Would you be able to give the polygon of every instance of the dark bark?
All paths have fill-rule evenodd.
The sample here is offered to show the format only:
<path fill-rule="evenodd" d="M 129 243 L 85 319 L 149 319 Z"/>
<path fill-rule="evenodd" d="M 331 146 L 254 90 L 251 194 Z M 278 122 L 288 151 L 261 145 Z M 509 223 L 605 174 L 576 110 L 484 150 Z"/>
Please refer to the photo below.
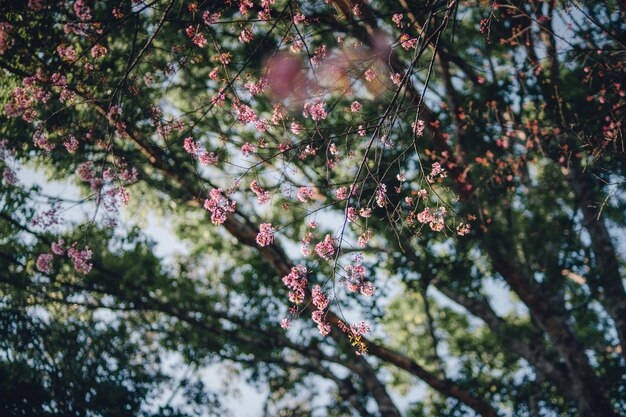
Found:
<path fill-rule="evenodd" d="M 578 166 L 573 164 L 570 168 L 566 168 L 562 170 L 575 195 L 575 202 L 583 217 L 583 225 L 589 233 L 591 241 L 591 246 L 595 259 L 593 273 L 588 281 L 591 288 L 596 292 L 599 299 L 613 320 L 619 337 L 622 355 L 626 360 L 626 293 L 623 283 L 623 278 L 620 272 L 620 264 L 616 250 L 604 219 L 601 215 L 601 202 L 596 185 L 588 172 L 583 172 Z"/>
<path fill-rule="evenodd" d="M 521 267 L 510 256 L 506 256 L 502 253 L 500 248 L 490 247 L 488 249 L 493 268 L 501 275 L 529 309 L 531 314 L 549 336 L 558 352 L 562 355 L 567 365 L 571 380 L 572 393 L 577 399 L 579 412 L 582 417 L 617 417 L 617 415 L 604 395 L 601 382 L 595 373 L 567 318 L 569 314 L 563 309 L 562 300 L 548 297 L 533 279 L 524 274 Z"/>

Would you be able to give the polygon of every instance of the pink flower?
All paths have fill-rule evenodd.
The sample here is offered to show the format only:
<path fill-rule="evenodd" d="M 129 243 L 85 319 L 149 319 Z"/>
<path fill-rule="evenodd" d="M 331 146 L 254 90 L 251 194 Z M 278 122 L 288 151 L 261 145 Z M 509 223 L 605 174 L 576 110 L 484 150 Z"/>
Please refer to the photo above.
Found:
<path fill-rule="evenodd" d="M 418 40 L 417 38 L 412 38 L 407 34 L 403 34 L 400 39 L 401 45 L 403 49 L 407 50 L 416 48 Z"/>
<path fill-rule="evenodd" d="M 255 82 L 250 81 L 245 83 L 244 86 L 252 95 L 256 95 L 260 94 L 264 92 L 268 85 L 268 81 L 266 78 L 262 78 Z"/>
<path fill-rule="evenodd" d="M 106 47 L 102 45 L 96 44 L 91 49 L 91 54 L 93 58 L 98 59 L 105 56 L 108 52 L 107 48 Z"/>
<path fill-rule="evenodd" d="M 317 100 L 312 103 L 306 103 L 304 106 L 304 113 L 303 111 L 305 117 L 311 117 L 312 120 L 316 121 L 323 120 L 327 118 L 327 113 L 324 108 L 325 102 L 321 100 Z"/>
<path fill-rule="evenodd" d="M 403 26 L 402 22 L 403 16 L 401 13 L 397 13 L 392 16 L 392 20 L 396 25 L 399 29 L 400 28 Z"/>
<path fill-rule="evenodd" d="M 52 266 L 51 264 L 54 256 L 50 253 L 45 253 L 47 254 L 40 254 L 37 259 L 36 262 L 36 266 L 39 271 L 45 273 L 50 273 L 52 270 Z"/>
<path fill-rule="evenodd" d="M 242 145 L 241 150 L 244 156 L 248 156 L 250 153 L 251 152 L 255 152 L 256 149 L 254 145 L 250 143 L 244 143 L 246 144 Z"/>
<path fill-rule="evenodd" d="M 52 151 L 55 147 L 56 145 L 48 140 L 48 137 L 45 132 L 41 131 L 38 131 L 33 134 L 33 139 L 35 146 L 44 150 L 48 152 Z"/>
<path fill-rule="evenodd" d="M 426 178 L 426 179 L 429 183 L 433 183 L 438 177 L 445 178 L 447 175 L 446 171 L 444 170 L 438 162 L 434 162 L 432 166 L 431 172 Z"/>
<path fill-rule="evenodd" d="M 264 247 L 273 244 L 274 240 L 274 234 L 275 230 L 270 223 L 264 223 L 260 225 L 258 234 L 257 235 L 256 240 L 259 246 Z"/>
<path fill-rule="evenodd" d="M 250 185 L 250 188 L 252 191 L 257 197 L 259 205 L 261 205 L 265 204 L 271 200 L 271 194 L 258 185 L 257 181 L 255 180 L 254 179 Z"/>
<path fill-rule="evenodd" d="M 380 185 L 376 191 L 376 202 L 379 207 L 384 207 L 387 205 L 386 194 L 386 185 L 384 184 L 380 184 Z"/>
<path fill-rule="evenodd" d="M 390 76 L 391 80 L 395 85 L 399 85 L 401 82 L 403 77 L 402 74 L 396 73 L 395 73 Z"/>
<path fill-rule="evenodd" d="M 2 174 L 4 181 L 9 185 L 15 185 L 19 182 L 18 181 L 17 175 L 15 171 L 9 167 L 5 167 Z"/>
<path fill-rule="evenodd" d="M 228 199 L 228 197 L 224 196 L 222 189 L 212 189 L 210 192 L 210 198 L 205 200 L 204 204 L 204 208 L 208 210 L 212 213 L 211 218 L 212 222 L 217 225 L 222 224 L 226 221 L 228 213 L 235 213 L 236 202 Z"/>
<path fill-rule="evenodd" d="M 10 24 L 5 22 L 0 22 L 0 55 L 3 55 L 8 48 L 12 45 L 12 40 L 10 36 L 10 33 L 14 27 Z"/>
<path fill-rule="evenodd" d="M 320 242 L 315 246 L 315 250 L 318 255 L 323 259 L 328 260 L 334 253 L 334 241 L 333 237 L 329 234 L 327 234 L 324 239 L 324 240 Z"/>
<path fill-rule="evenodd" d="M 289 295 L 289 300 L 297 305 L 303 302 L 305 298 L 305 290 L 307 285 L 307 281 L 306 277 L 307 269 L 302 265 L 297 265 L 296 267 L 292 267 L 290 273 L 282 278 L 283 284 L 290 290 Z"/>
<path fill-rule="evenodd" d="M 249 28 L 245 27 L 241 32 L 239 38 L 240 42 L 244 43 L 248 43 L 252 41 L 253 39 L 253 35 Z"/>
<path fill-rule="evenodd" d="M 305 21 L 306 19 L 306 17 L 300 12 L 296 12 L 294 15 L 292 20 L 295 25 L 299 24 Z"/>
<path fill-rule="evenodd" d="M 368 297 L 373 295 L 375 291 L 375 287 L 371 282 L 367 281 L 365 281 L 362 286 L 361 289 L 361 294 Z"/>
<path fill-rule="evenodd" d="M 306 241 L 304 237 L 301 243 L 301 252 L 302 256 L 308 257 L 312 252 L 311 249 L 310 241 L 307 239 Z"/>
<path fill-rule="evenodd" d="M 413 131 L 416 135 L 417 136 L 422 136 L 425 126 L 425 122 L 421 119 L 416 122 L 413 122 L 411 126 L 412 126 Z"/>
<path fill-rule="evenodd" d="M 365 79 L 369 82 L 373 81 L 376 77 L 376 73 L 370 68 L 369 68 L 365 71 L 364 75 Z"/>
<path fill-rule="evenodd" d="M 70 135 L 66 141 L 64 141 L 63 145 L 64 145 L 66 149 L 70 154 L 74 154 L 78 148 L 79 144 L 78 140 L 72 135 Z"/>
<path fill-rule="evenodd" d="M 372 237 L 372 232 L 369 230 L 364 231 L 366 232 L 361 233 L 358 239 L 357 243 L 359 247 L 365 247 L 369 241 Z"/>
<path fill-rule="evenodd" d="M 353 112 L 358 112 L 362 109 L 362 105 L 357 101 L 354 101 L 351 105 L 350 109 L 352 113 Z"/>
<path fill-rule="evenodd" d="M 207 44 L 207 40 L 205 38 L 202 33 L 198 33 L 192 38 L 192 42 L 199 47 L 202 48 Z"/>
<path fill-rule="evenodd" d="M 292 324 L 292 320 L 288 318 L 283 318 L 281 321 L 281 325 L 280 323 L 281 328 L 285 329 L 289 329 L 290 328 Z"/>
<path fill-rule="evenodd" d="M 308 201 L 313 195 L 313 191 L 311 187 L 303 186 L 298 189 L 297 196 L 298 200 L 299 200 L 304 203 Z"/>
<path fill-rule="evenodd" d="M 357 325 L 356 323 L 351 325 L 351 329 L 353 334 L 358 335 L 364 335 L 370 332 L 370 328 L 363 320 L 361 323 Z"/>
<path fill-rule="evenodd" d="M 330 326 L 328 323 L 324 322 L 324 311 L 322 310 L 317 310 L 312 313 L 312 319 L 314 322 L 318 324 L 318 328 L 322 336 L 326 336 L 330 331 Z"/>
<path fill-rule="evenodd" d="M 335 191 L 335 195 L 338 200 L 344 200 L 348 198 L 348 188 L 346 187 L 341 187 Z"/>
<path fill-rule="evenodd" d="M 76 51 L 73 47 L 69 46 L 63 46 L 61 45 L 57 47 L 57 52 L 60 58 L 71 63 L 76 62 L 77 58 Z"/>
<path fill-rule="evenodd" d="M 359 215 L 364 218 L 368 218 L 371 217 L 371 212 L 372 212 L 371 208 L 361 208 L 359 211 Z"/>
<path fill-rule="evenodd" d="M 356 222 L 358 219 L 358 213 L 357 209 L 353 207 L 349 207 L 348 210 L 347 216 L 348 220 L 352 222 Z"/>
<path fill-rule="evenodd" d="M 208 25 L 216 23 L 219 19 L 221 14 L 219 13 L 212 13 L 212 15 L 209 11 L 205 11 L 203 14 L 202 18 L 205 24 Z"/>
<path fill-rule="evenodd" d="M 433 218 L 432 213 L 431 215 L 429 209 L 427 206 L 424 210 L 417 215 L 417 218 L 420 223 L 427 223 L 431 221 L 432 221 Z"/>
<path fill-rule="evenodd" d="M 74 3 L 73 8 L 75 13 L 79 20 L 87 21 L 92 19 L 91 10 L 84 0 L 76 0 Z"/>
<path fill-rule="evenodd" d="M 322 323 L 318 323 L 318 328 L 321 335 L 324 336 L 328 335 L 330 333 L 331 329 L 329 324 L 324 322 L 320 322 Z"/>
<path fill-rule="evenodd" d="M 258 118 L 254 110 L 245 104 L 241 104 L 235 103 L 233 105 L 233 109 L 237 114 L 237 120 L 242 123 L 252 123 L 257 122 Z"/>
<path fill-rule="evenodd" d="M 73 261 L 74 268 L 77 272 L 85 274 L 89 273 L 92 269 L 92 265 L 89 261 L 91 260 L 92 256 L 92 252 L 87 246 L 82 250 L 78 250 L 75 248 L 76 244 L 75 242 L 68 250 L 67 253 L 68 257 Z"/>
<path fill-rule="evenodd" d="M 456 229 L 459 236 L 463 236 L 469 233 L 470 229 L 470 225 L 466 223 L 462 223 L 458 225 Z"/>
<path fill-rule="evenodd" d="M 62 245 L 64 244 L 64 240 L 60 239 L 56 242 L 52 243 L 51 248 L 52 253 L 55 255 L 59 256 L 64 254 L 65 250 Z"/>
<path fill-rule="evenodd" d="M 319 285 L 315 285 L 313 288 L 311 293 L 313 305 L 319 310 L 323 310 L 327 308 L 329 301 L 328 297 L 323 293 L 321 288 Z"/>
<path fill-rule="evenodd" d="M 365 268 L 361 265 L 348 265 L 344 267 L 345 273 L 345 278 L 343 282 L 349 292 L 355 293 L 360 291 L 362 287 L 365 274 Z"/>
<path fill-rule="evenodd" d="M 303 129 L 302 125 L 296 122 L 292 122 L 291 125 L 290 129 L 293 134 L 298 135 L 303 131 Z"/>

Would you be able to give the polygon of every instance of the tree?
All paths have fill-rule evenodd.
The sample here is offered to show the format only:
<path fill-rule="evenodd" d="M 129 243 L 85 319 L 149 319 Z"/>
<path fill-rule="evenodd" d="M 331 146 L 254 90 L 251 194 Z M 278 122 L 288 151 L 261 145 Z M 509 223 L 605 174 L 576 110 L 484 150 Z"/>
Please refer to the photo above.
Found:
<path fill-rule="evenodd" d="M 194 370 L 213 364 L 231 366 L 252 383 L 268 387 L 267 415 L 497 416 L 502 415 L 616 416 L 626 412 L 625 368 L 626 318 L 623 248 L 624 218 L 624 49 L 626 9 L 621 1 L 351 1 L 299 2 L 278 0 L 213 2 L 169 0 L 61 1 L 3 2 L 0 35 L 2 118 L 0 283 L 1 372 L 0 407 L 8 415 L 220 415 L 227 411 Z M 189 249 L 173 261 L 164 261 L 142 227 L 147 216 L 158 216 Z M 80 199 L 48 193 L 45 183 L 27 184 L 24 172 L 44 173 L 45 181 L 72 181 L 82 192 Z M 191 371 L 184 376 L 168 374 L 163 363 L 166 354 L 178 354 Z M 412 390 L 418 380 L 427 389 L 418 401 Z M 497 297 L 507 297 L 511 309 L 502 313 Z M 400 407 L 393 392 L 407 394 L 408 404 Z M 159 393 L 173 393 L 165 402 Z"/>

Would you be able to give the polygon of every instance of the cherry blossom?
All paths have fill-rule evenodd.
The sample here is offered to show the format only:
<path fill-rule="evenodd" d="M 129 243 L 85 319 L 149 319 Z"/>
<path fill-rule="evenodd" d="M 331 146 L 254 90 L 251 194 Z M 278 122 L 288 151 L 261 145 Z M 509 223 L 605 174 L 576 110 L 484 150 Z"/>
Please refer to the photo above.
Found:
<path fill-rule="evenodd" d="M 270 245 L 274 242 L 274 234 L 275 230 L 270 223 L 262 223 L 259 227 L 259 231 L 256 238 L 257 244 L 262 247 Z"/>

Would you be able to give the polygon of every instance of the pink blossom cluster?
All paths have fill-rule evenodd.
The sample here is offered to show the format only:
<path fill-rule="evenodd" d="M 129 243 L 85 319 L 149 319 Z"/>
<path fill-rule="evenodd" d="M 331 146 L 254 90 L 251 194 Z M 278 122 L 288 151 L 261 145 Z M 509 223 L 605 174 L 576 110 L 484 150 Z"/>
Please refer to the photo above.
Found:
<path fill-rule="evenodd" d="M 10 39 L 10 34 L 13 28 L 12 25 L 6 22 L 0 22 L 0 55 L 3 55 L 7 49 L 11 46 L 12 42 L 11 37 Z"/>
<path fill-rule="evenodd" d="M 376 197 L 375 199 L 378 206 L 382 208 L 386 206 L 387 204 L 387 194 L 386 185 L 381 183 L 377 189 L 376 192 Z"/>
<path fill-rule="evenodd" d="M 106 47 L 102 45 L 96 44 L 91 49 L 91 54 L 94 59 L 99 59 L 105 56 L 108 52 L 107 48 Z"/>
<path fill-rule="evenodd" d="M 365 296 L 372 296 L 375 291 L 374 285 L 369 281 L 365 280 L 365 269 L 362 265 L 356 264 L 358 265 L 348 265 L 344 267 L 345 275 L 344 279 L 342 282 L 350 293 L 360 293 Z"/>
<path fill-rule="evenodd" d="M 205 148 L 198 142 L 194 141 L 191 137 L 184 138 L 184 144 L 183 146 L 186 152 L 187 152 L 193 156 L 203 165 L 215 165 L 218 161 L 218 157 L 213 153 L 207 152 Z"/>
<path fill-rule="evenodd" d="M 211 221 L 217 225 L 225 222 L 229 213 L 235 213 L 236 201 L 231 201 L 228 197 L 224 195 L 222 189 L 212 189 L 210 192 L 210 198 L 204 201 L 204 208 L 211 212 Z"/>
<path fill-rule="evenodd" d="M 253 180 L 250 185 L 250 188 L 253 193 L 257 196 L 257 198 L 259 205 L 263 205 L 267 203 L 271 200 L 271 194 L 266 190 L 259 186 L 257 181 Z"/>
<path fill-rule="evenodd" d="M 75 13 L 79 20 L 87 21 L 92 19 L 91 10 L 89 6 L 87 4 L 85 0 L 76 0 L 73 5 L 73 9 Z"/>
<path fill-rule="evenodd" d="M 306 18 L 301 12 L 296 12 L 293 16 L 292 20 L 295 25 L 305 22 Z"/>
<path fill-rule="evenodd" d="M 315 247 L 316 252 L 322 259 L 329 260 L 335 251 L 334 246 L 334 241 L 333 237 L 329 234 L 327 234 L 323 241 L 319 242 Z"/>
<path fill-rule="evenodd" d="M 244 124 L 249 123 L 254 123 L 258 131 L 263 132 L 267 131 L 267 122 L 261 119 L 259 119 L 255 111 L 250 107 L 242 103 L 233 103 L 233 109 L 237 115 L 237 119 L 239 122 Z"/>
<path fill-rule="evenodd" d="M 400 42 L 403 49 L 407 50 L 414 49 L 417 47 L 418 39 L 416 38 L 411 38 L 411 36 L 407 34 L 403 34 L 400 38 Z"/>
<path fill-rule="evenodd" d="M 72 261 L 75 271 L 84 274 L 86 274 L 90 272 L 92 268 L 91 257 L 92 259 L 92 251 L 87 247 L 81 250 L 76 248 L 77 242 L 75 242 L 70 246 L 66 250 L 63 246 L 65 242 L 62 238 L 56 242 L 52 243 L 50 252 L 39 255 L 35 263 L 37 268 L 40 272 L 47 273 L 52 272 L 52 262 L 55 256 L 61 256 L 66 254 Z"/>
<path fill-rule="evenodd" d="M 73 63 L 77 61 L 77 54 L 76 50 L 72 46 L 64 45 L 59 45 L 57 48 L 57 53 L 62 60 L 67 61 L 71 63 Z"/>
<path fill-rule="evenodd" d="M 370 230 L 366 230 L 360 234 L 358 239 L 356 244 L 360 247 L 364 247 L 368 245 L 367 244 L 371 239 L 373 235 L 373 234 Z"/>
<path fill-rule="evenodd" d="M 60 217 L 61 205 L 60 203 L 56 203 L 51 206 L 51 208 L 40 213 L 33 217 L 30 222 L 31 226 L 46 229 L 52 226 L 57 225 L 62 223 L 62 218 Z"/>
<path fill-rule="evenodd" d="M 49 141 L 46 132 L 42 130 L 37 130 L 33 135 L 33 141 L 35 146 L 47 152 L 51 152 L 57 145 L 53 142 Z"/>
<path fill-rule="evenodd" d="M 346 200 L 348 197 L 348 187 L 344 187 L 346 186 L 338 188 L 335 192 L 335 197 L 339 200 Z"/>
<path fill-rule="evenodd" d="M 53 254 L 49 253 L 44 253 L 46 254 L 40 254 L 37 259 L 36 262 L 36 266 L 39 271 L 45 273 L 50 273 L 52 270 L 52 262 L 54 258 Z"/>
<path fill-rule="evenodd" d="M 313 65 L 317 65 L 319 64 L 326 58 L 327 54 L 327 49 L 326 45 L 322 44 L 316 48 L 314 52 L 314 56 L 310 59 L 311 64 Z"/>
<path fill-rule="evenodd" d="M 268 86 L 268 82 L 267 78 L 263 77 L 256 82 L 249 81 L 244 84 L 244 87 L 253 95 L 258 95 L 262 93 L 266 90 Z"/>
<path fill-rule="evenodd" d="M 354 323 L 350 327 L 354 335 L 365 335 L 369 333 L 370 329 L 368 325 L 363 321 L 362 321 L 358 324 Z"/>
<path fill-rule="evenodd" d="M 254 37 L 250 29 L 246 27 L 246 28 L 243 29 L 240 34 L 239 37 L 240 42 L 244 43 L 248 43 L 252 41 Z"/>
<path fill-rule="evenodd" d="M 270 223 L 262 223 L 259 227 L 259 231 L 256 238 L 256 242 L 260 247 L 264 247 L 273 244 L 274 240 L 274 234 L 275 230 Z"/>
<path fill-rule="evenodd" d="M 394 84 L 399 86 L 402 81 L 403 77 L 402 74 L 398 73 L 395 73 L 390 75 L 390 78 L 393 83 Z"/>
<path fill-rule="evenodd" d="M 315 121 L 323 120 L 327 118 L 327 113 L 325 109 L 325 102 L 321 100 L 316 100 L 311 103 L 305 103 L 303 113 L 305 117 L 310 118 Z"/>
<path fill-rule="evenodd" d="M 22 87 L 16 87 L 13 91 L 11 97 L 4 110 L 6 115 L 10 117 L 17 117 L 21 116 L 26 122 L 32 122 L 39 116 L 35 109 L 35 105 L 40 104 L 44 104 L 48 102 L 51 96 L 50 92 L 41 87 L 45 84 L 46 80 L 39 72 L 35 76 L 23 78 Z"/>
<path fill-rule="evenodd" d="M 330 300 L 323 292 L 319 285 L 315 285 L 312 290 L 311 294 L 312 300 L 312 304 L 317 308 L 312 314 L 312 319 L 318 326 L 319 331 L 322 336 L 325 336 L 330 333 L 331 328 L 329 323 L 324 320 L 325 310 L 328 306 Z"/>
<path fill-rule="evenodd" d="M 188 26 L 186 30 L 186 32 L 189 38 L 191 38 L 192 42 L 199 47 L 202 48 L 207 45 L 207 41 L 206 39 L 201 32 L 196 30 L 196 28 L 192 26 Z"/>
<path fill-rule="evenodd" d="M 297 196 L 298 200 L 304 203 L 308 201 L 312 198 L 313 194 L 313 190 L 312 188 L 307 186 L 302 186 L 304 187 L 299 187 L 297 194 Z"/>
<path fill-rule="evenodd" d="M 93 161 L 87 161 L 78 165 L 76 172 L 81 180 L 90 184 L 90 188 L 95 192 L 102 184 L 102 179 L 96 175 L 95 167 Z"/>
<path fill-rule="evenodd" d="M 73 154 L 75 153 L 79 146 L 79 143 L 75 136 L 70 134 L 66 140 L 63 143 L 64 146 L 68 152 L 68 153 Z"/>
<path fill-rule="evenodd" d="M 313 234 L 311 232 L 307 232 L 304 236 L 301 241 L 301 254 L 306 257 L 310 255 L 311 255 L 312 252 L 310 243 L 312 238 L 313 238 Z"/>
<path fill-rule="evenodd" d="M 392 20 L 396 25 L 398 28 L 402 28 L 403 26 L 402 19 L 403 21 L 403 16 L 401 13 L 397 13 L 392 16 Z"/>
<path fill-rule="evenodd" d="M 415 134 L 415 135 L 419 137 L 423 135 L 424 130 L 425 126 L 425 122 L 420 119 L 415 122 L 412 123 L 412 129 Z"/>
<path fill-rule="evenodd" d="M 297 305 L 301 304 L 304 300 L 306 295 L 306 289 L 308 282 L 306 277 L 307 269 L 304 265 L 297 265 L 296 267 L 292 267 L 290 273 L 282 278 L 283 284 L 290 290 L 289 295 L 289 301 Z"/>
<path fill-rule="evenodd" d="M 470 231 L 470 225 L 467 223 L 460 223 L 456 228 L 457 232 L 459 236 L 463 236 L 467 235 Z"/>
<path fill-rule="evenodd" d="M 210 13 L 209 11 L 205 11 L 202 17 L 203 21 L 206 25 L 210 25 L 216 23 L 219 19 L 221 15 L 221 13 Z"/>
<path fill-rule="evenodd" d="M 417 218 L 419 222 L 424 224 L 428 223 L 430 227 L 433 231 L 439 231 L 443 230 L 444 226 L 444 221 L 447 211 L 445 207 L 440 207 L 432 213 L 427 206 L 424 210 L 417 215 Z"/>
<path fill-rule="evenodd" d="M 68 257 L 72 260 L 74 267 L 76 271 L 81 273 L 86 274 L 90 272 L 92 268 L 92 263 L 90 262 L 92 255 L 92 251 L 87 247 L 81 250 L 76 249 L 76 242 L 67 250 Z"/>
<path fill-rule="evenodd" d="M 429 183 L 433 183 L 435 182 L 437 178 L 445 178 L 447 175 L 446 171 L 441 167 L 440 163 L 436 162 L 435 161 L 432 166 L 430 174 L 426 177 L 426 179 Z"/>
<path fill-rule="evenodd" d="M 249 156 L 250 153 L 254 153 L 256 150 L 256 146 L 255 148 L 254 144 L 248 143 L 246 143 L 241 146 L 241 148 L 242 154 L 245 156 Z"/>
<path fill-rule="evenodd" d="M 358 211 L 357 209 L 353 207 L 349 207 L 347 211 L 347 219 L 351 222 L 355 223 L 358 219 Z"/>

